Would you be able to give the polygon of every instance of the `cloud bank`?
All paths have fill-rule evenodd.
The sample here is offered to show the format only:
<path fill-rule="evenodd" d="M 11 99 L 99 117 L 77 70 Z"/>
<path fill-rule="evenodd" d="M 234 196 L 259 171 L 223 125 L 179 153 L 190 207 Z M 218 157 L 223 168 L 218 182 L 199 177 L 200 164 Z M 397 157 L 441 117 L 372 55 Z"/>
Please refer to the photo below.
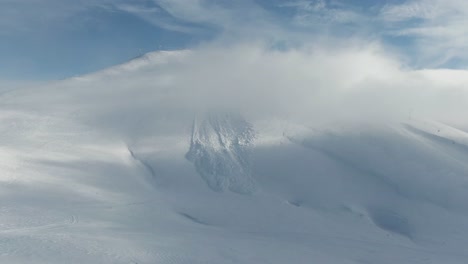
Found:
<path fill-rule="evenodd" d="M 247 119 L 255 123 L 263 121 L 284 120 L 305 126 L 316 127 L 343 125 L 392 124 L 428 119 L 443 122 L 462 128 L 468 128 L 464 115 L 468 105 L 468 73 L 461 70 L 413 70 L 403 66 L 397 58 L 386 52 L 385 48 L 377 43 L 369 44 L 355 43 L 346 47 L 322 43 L 296 48 L 280 49 L 270 46 L 268 42 L 244 42 L 230 45 L 213 44 L 186 51 L 157 52 L 116 67 L 93 74 L 45 85 L 31 97 L 28 89 L 4 95 L 4 102 L 20 102 L 21 108 L 27 105 L 34 111 L 63 113 L 64 109 L 75 118 L 79 119 L 95 128 L 99 127 L 117 133 L 127 133 L 133 135 L 163 130 L 170 134 L 185 131 L 196 114 L 208 111 L 234 111 L 242 113 Z M 142 124 L 151 128 L 142 130 Z"/>
<path fill-rule="evenodd" d="M 187 100 L 184 105 L 196 104 L 193 107 L 227 107 L 240 109 L 251 114 L 261 116 L 282 116 L 287 119 L 312 124 L 347 121 L 355 122 L 406 121 L 411 118 L 426 118 L 463 124 L 463 113 L 467 110 L 468 100 L 468 76 L 466 71 L 456 70 L 413 70 L 404 66 L 397 58 L 386 52 L 385 48 L 378 43 L 366 44 L 355 43 L 345 47 L 324 43 L 283 50 L 279 50 L 262 43 L 237 44 L 229 47 L 221 46 L 202 47 L 194 51 L 180 64 L 173 66 L 171 85 Z"/>

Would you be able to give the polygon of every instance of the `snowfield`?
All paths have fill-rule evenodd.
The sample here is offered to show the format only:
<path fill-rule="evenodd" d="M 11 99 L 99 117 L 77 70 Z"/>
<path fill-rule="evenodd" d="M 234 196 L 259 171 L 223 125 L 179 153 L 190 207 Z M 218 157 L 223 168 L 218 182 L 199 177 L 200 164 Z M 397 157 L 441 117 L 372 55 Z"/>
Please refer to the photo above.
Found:
<path fill-rule="evenodd" d="M 379 122 L 344 122 L 339 125 L 325 125 L 321 122 L 304 123 L 278 115 L 272 109 L 255 112 L 249 102 L 237 109 L 227 101 L 199 100 L 213 91 L 180 88 L 196 79 L 187 75 L 195 59 L 189 51 L 150 54 L 125 64 L 93 74 L 3 93 L 0 99 L 0 263 L 119 263 L 204 264 L 237 263 L 424 264 L 467 264 L 468 258 L 468 133 L 444 122 L 406 115 L 397 121 Z M 204 79 L 202 83 L 218 85 L 216 81 Z M 275 100 L 275 109 L 284 109 Z M 225 81 L 232 82 L 234 77 L 228 76 Z M 180 76 L 173 72 L 181 67 Z M 193 82 L 193 89 L 201 83 Z"/>

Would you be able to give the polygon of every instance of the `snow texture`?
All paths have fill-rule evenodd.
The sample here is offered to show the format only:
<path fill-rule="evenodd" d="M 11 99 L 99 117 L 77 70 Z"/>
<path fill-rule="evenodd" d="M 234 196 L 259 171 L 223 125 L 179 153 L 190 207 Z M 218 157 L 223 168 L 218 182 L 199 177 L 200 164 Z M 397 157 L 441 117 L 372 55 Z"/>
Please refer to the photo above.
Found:
<path fill-rule="evenodd" d="M 216 191 L 230 190 L 234 192 L 243 193 L 251 193 L 255 187 L 251 172 L 251 151 L 255 137 L 255 133 L 251 125 L 238 114 L 228 113 L 221 111 L 204 115 L 195 119 L 193 124 L 190 149 L 186 155 L 187 159 L 193 162 L 197 171 L 211 188 Z"/>

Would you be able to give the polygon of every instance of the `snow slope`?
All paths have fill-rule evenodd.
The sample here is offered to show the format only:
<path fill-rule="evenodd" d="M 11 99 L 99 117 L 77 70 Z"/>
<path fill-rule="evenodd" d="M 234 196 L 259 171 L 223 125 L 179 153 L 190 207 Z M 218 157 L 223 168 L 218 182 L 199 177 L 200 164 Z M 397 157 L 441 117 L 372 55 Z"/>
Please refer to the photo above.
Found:
<path fill-rule="evenodd" d="M 468 263 L 468 133 L 443 123 L 413 119 L 376 125 L 310 126 L 277 119 L 262 120 L 230 110 L 201 110 L 172 85 L 178 77 L 167 73 L 172 61 L 183 60 L 187 52 L 159 54 L 104 72 L 3 94 L 0 99 L 0 263 L 334 263 L 359 264 L 378 263 Z M 174 98 L 181 98 L 181 104 L 174 104 Z"/>
<path fill-rule="evenodd" d="M 249 193 L 253 191 L 254 185 L 251 173 L 251 149 L 254 139 L 254 132 L 250 124 L 240 116 L 230 113 L 221 113 L 218 111 L 213 113 L 209 113 L 201 117 L 195 117 L 192 130 L 190 149 L 186 155 L 187 159 L 193 162 L 197 171 L 205 180 L 210 187 L 216 191 L 223 191 L 227 189 L 235 192 L 244 193 Z"/>

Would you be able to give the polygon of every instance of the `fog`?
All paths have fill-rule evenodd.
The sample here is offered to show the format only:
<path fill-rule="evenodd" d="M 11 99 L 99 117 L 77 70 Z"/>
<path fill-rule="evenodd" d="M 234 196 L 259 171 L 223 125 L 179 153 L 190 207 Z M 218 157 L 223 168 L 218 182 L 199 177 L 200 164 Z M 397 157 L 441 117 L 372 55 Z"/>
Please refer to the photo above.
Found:
<path fill-rule="evenodd" d="M 60 107 L 64 104 L 72 105 L 78 101 L 78 108 L 95 107 L 104 108 L 99 112 L 111 115 L 132 115 L 132 111 L 141 112 L 142 107 L 147 113 L 158 112 L 165 109 L 173 114 L 177 112 L 196 112 L 222 108 L 240 112 L 254 119 L 281 118 L 310 125 L 345 123 L 378 123 L 401 122 L 414 118 L 435 120 L 461 126 L 466 124 L 462 113 L 468 108 L 467 88 L 468 80 L 465 70 L 413 70 L 403 64 L 394 56 L 377 43 L 345 47 L 313 45 L 284 49 L 274 48 L 264 42 L 225 45 L 209 44 L 186 51 L 156 52 L 115 67 L 92 74 L 46 84 L 39 88 L 36 97 L 42 97 L 39 101 L 33 99 L 31 106 L 40 101 L 40 107 Z M 23 89 L 9 95 L 21 94 Z M 18 100 L 29 100 L 20 96 Z"/>

